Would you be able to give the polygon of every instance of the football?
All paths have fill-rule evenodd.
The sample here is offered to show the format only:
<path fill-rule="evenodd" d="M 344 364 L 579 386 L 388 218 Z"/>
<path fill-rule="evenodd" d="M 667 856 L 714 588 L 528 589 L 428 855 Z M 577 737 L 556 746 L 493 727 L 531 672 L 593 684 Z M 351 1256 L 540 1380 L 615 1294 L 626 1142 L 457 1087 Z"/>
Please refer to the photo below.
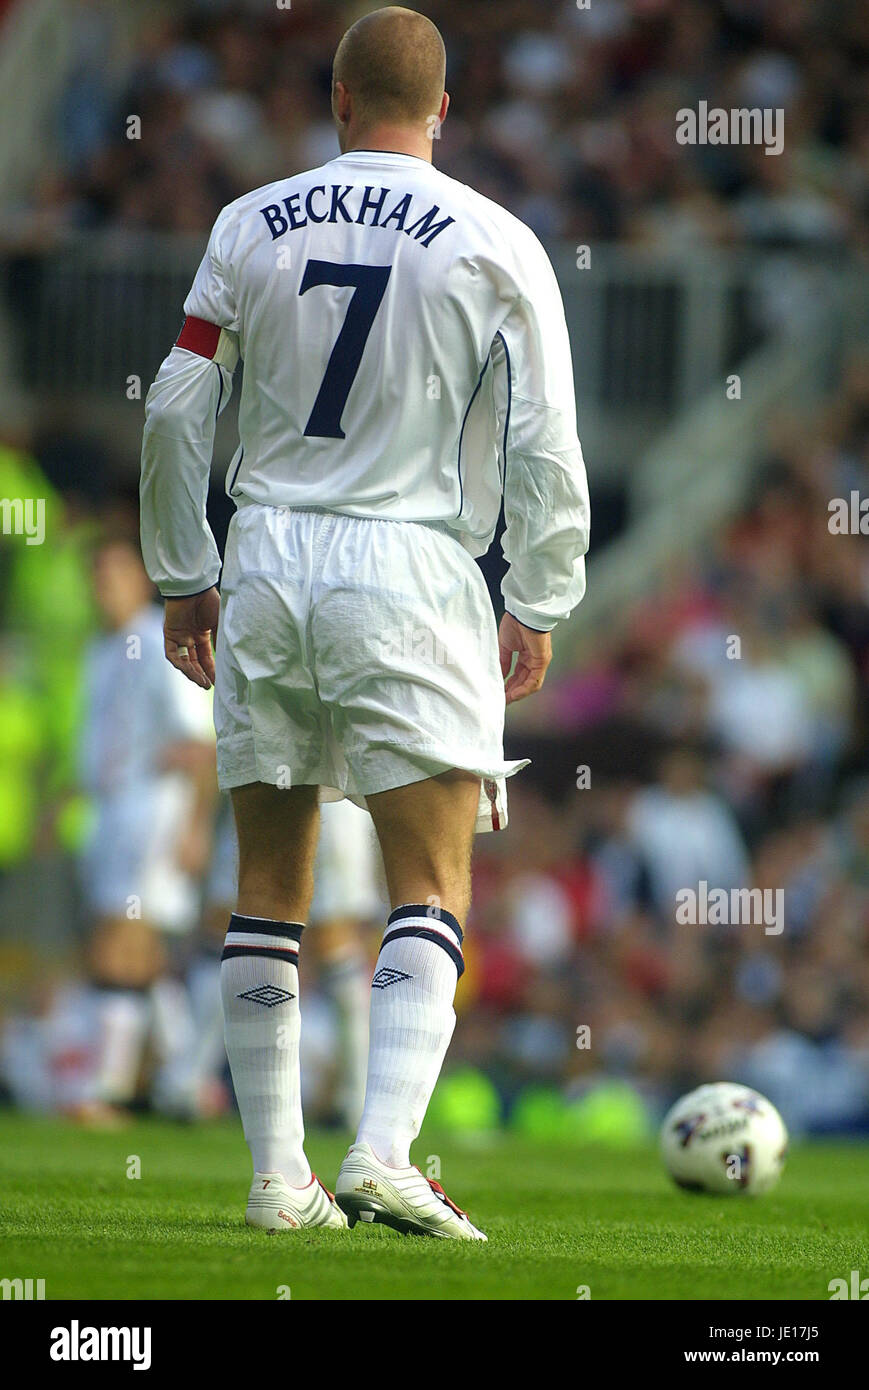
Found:
<path fill-rule="evenodd" d="M 779 1112 L 764 1096 L 745 1086 L 727 1082 L 704 1085 L 683 1096 L 668 1112 L 661 1129 L 661 1150 L 665 1166 L 677 1185 L 687 1190 L 725 1195 L 765 1193 L 776 1185 L 783 1169 L 788 1143 L 787 1131 Z"/>

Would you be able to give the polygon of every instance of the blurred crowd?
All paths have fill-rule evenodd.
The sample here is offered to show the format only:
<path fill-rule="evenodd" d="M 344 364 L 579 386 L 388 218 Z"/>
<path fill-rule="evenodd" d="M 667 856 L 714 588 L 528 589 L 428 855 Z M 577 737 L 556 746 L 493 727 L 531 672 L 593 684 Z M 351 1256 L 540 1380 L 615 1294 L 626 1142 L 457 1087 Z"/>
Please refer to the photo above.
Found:
<path fill-rule="evenodd" d="M 690 556 L 635 610 L 589 664 L 551 680 L 536 699 L 535 724 L 560 751 L 560 760 L 544 753 L 546 795 L 513 783 L 511 835 L 503 845 L 480 842 L 473 939 L 478 948 L 480 1004 L 458 1042 L 508 1081 L 545 1075 L 579 1094 L 602 1075 L 623 1078 L 657 1100 L 700 1079 L 739 1077 L 775 1098 L 794 1129 L 869 1128 L 869 575 L 868 517 L 862 535 L 831 531 L 830 499 L 869 496 L 869 357 L 854 360 L 840 391 L 813 417 L 774 421 L 753 499 L 702 559 Z M 759 888 L 783 893 L 780 931 L 759 922 L 718 926 L 680 923 L 676 894 L 703 881 L 712 889 Z M 591 1046 L 576 1034 L 582 1025 L 590 1027 Z"/>
<path fill-rule="evenodd" d="M 438 166 L 506 205 L 542 235 L 590 241 L 621 240 L 676 250 L 701 244 L 804 248 L 816 254 L 866 243 L 869 184 L 869 106 L 864 77 L 869 45 L 869 15 L 859 0 L 558 0 L 430 0 L 425 9 L 446 37 L 451 112 L 438 137 Z M 145 12 L 134 70 L 113 77 L 113 6 L 90 0 L 73 10 L 76 56 L 58 117 L 59 159 L 46 173 L 31 204 L 18 209 L 23 228 L 44 238 L 67 226 L 206 233 L 222 206 L 251 188 L 320 164 L 338 153 L 329 111 L 331 55 L 343 30 L 366 6 L 334 0 L 300 0 L 281 8 L 269 0 L 183 0 Z M 681 145 L 675 141 L 676 112 L 704 100 L 713 108 L 772 108 L 784 112 L 785 150 L 773 158 L 759 146 Z"/>
<path fill-rule="evenodd" d="M 511 783 L 511 831 L 479 839 L 456 1036 L 432 1118 L 474 1131 L 506 1121 L 535 1134 L 627 1140 L 643 1136 L 677 1093 L 705 1079 L 745 1080 L 771 1096 L 795 1132 L 869 1131 L 869 552 L 864 535 L 830 530 L 830 499 L 869 495 L 869 360 L 857 355 L 822 409 L 769 420 L 765 458 L 745 507 L 700 557 L 691 549 L 578 669 L 554 673 L 512 739 L 511 755 L 532 754 L 532 767 Z M 446 35 L 452 109 L 438 139 L 437 164 L 508 206 L 544 237 L 631 242 L 671 249 L 701 244 L 864 252 L 869 189 L 869 101 L 862 76 L 869 48 L 869 8 L 846 0 L 593 0 L 586 9 L 570 0 L 431 0 L 425 8 Z M 46 544 L 0 535 L 0 1090 L 20 1104 L 58 1108 L 89 1059 L 80 1000 L 86 922 L 77 873 L 93 810 L 80 776 L 86 661 L 106 619 L 95 561 L 103 538 L 135 529 L 134 499 L 119 495 L 88 444 L 41 439 L 32 450 L 0 446 L 0 497 L 46 497 Z M 255 185 L 323 162 L 338 152 L 328 110 L 331 53 L 358 4 L 181 3 L 147 12 L 134 71 L 114 80 L 112 7 L 96 1 L 75 7 L 76 58 L 58 117 L 58 162 L 5 224 L 44 244 L 68 227 L 205 235 L 221 205 Z M 677 145 L 674 113 L 701 100 L 722 106 L 772 106 L 785 110 L 785 152 L 771 158 L 755 147 Z M 334 1118 L 339 1027 L 317 965 L 304 983 L 308 1115 Z M 783 930 L 679 922 L 676 894 L 703 881 L 710 889 L 759 888 L 783 892 Z M 201 926 L 172 956 L 180 980 L 202 942 Z M 359 924 L 361 947 L 373 964 L 382 923 Z M 208 916 L 208 870 L 203 867 L 201 918 Z M 128 139 L 127 117 L 136 114 L 142 129 Z"/>

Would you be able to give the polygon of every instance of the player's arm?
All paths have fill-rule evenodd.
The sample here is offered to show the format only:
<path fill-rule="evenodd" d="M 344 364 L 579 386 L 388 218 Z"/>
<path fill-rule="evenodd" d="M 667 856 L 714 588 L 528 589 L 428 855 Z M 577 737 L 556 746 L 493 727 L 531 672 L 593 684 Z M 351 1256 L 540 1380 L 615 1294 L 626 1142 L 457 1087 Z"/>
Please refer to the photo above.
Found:
<path fill-rule="evenodd" d="M 215 587 L 220 571 L 219 553 L 205 515 L 216 420 L 231 395 L 233 372 L 238 359 L 238 322 L 234 296 L 222 267 L 220 237 L 223 214 L 216 224 L 192 288 L 184 305 L 185 319 L 177 341 L 162 364 L 146 399 L 140 482 L 141 534 L 143 556 L 148 574 L 166 601 L 165 652 L 168 660 L 196 684 L 206 688 L 215 680 L 211 633 L 216 629 L 220 601 Z"/>
<path fill-rule="evenodd" d="M 583 595 L 585 584 L 584 558 L 589 540 L 589 502 L 585 468 L 577 433 L 571 352 L 561 296 L 552 267 L 542 247 L 530 233 L 527 246 L 523 246 L 521 292 L 493 343 L 492 354 L 497 383 L 498 423 L 504 482 L 505 532 L 501 543 L 509 567 L 501 586 L 506 611 L 499 631 L 502 669 L 507 677 L 515 652 L 516 664 L 504 690 L 508 703 L 529 695 L 541 687 L 551 656 L 551 631 L 559 620 L 566 619 Z"/>

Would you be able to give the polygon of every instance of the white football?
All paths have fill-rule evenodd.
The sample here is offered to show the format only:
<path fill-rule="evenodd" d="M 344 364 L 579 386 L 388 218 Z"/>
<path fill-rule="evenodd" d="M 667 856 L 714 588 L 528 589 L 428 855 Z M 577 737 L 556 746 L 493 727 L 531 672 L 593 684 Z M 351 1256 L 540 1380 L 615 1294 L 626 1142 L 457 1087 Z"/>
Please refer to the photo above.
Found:
<path fill-rule="evenodd" d="M 660 1140 L 664 1163 L 673 1180 L 684 1189 L 726 1195 L 764 1193 L 776 1185 L 782 1172 L 788 1144 L 787 1131 L 779 1112 L 764 1096 L 746 1086 L 725 1082 L 704 1085 L 685 1095 L 670 1109 L 662 1125 Z"/>

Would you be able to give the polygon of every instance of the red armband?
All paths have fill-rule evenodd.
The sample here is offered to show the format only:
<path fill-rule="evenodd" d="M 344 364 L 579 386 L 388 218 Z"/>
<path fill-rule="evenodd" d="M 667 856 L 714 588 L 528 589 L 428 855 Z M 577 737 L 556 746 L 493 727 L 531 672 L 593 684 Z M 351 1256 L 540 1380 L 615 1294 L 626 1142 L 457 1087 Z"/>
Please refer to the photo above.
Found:
<path fill-rule="evenodd" d="M 209 359 L 214 359 L 220 341 L 221 327 L 199 318 L 188 316 L 184 321 L 182 328 L 176 341 L 176 345 Z"/>

